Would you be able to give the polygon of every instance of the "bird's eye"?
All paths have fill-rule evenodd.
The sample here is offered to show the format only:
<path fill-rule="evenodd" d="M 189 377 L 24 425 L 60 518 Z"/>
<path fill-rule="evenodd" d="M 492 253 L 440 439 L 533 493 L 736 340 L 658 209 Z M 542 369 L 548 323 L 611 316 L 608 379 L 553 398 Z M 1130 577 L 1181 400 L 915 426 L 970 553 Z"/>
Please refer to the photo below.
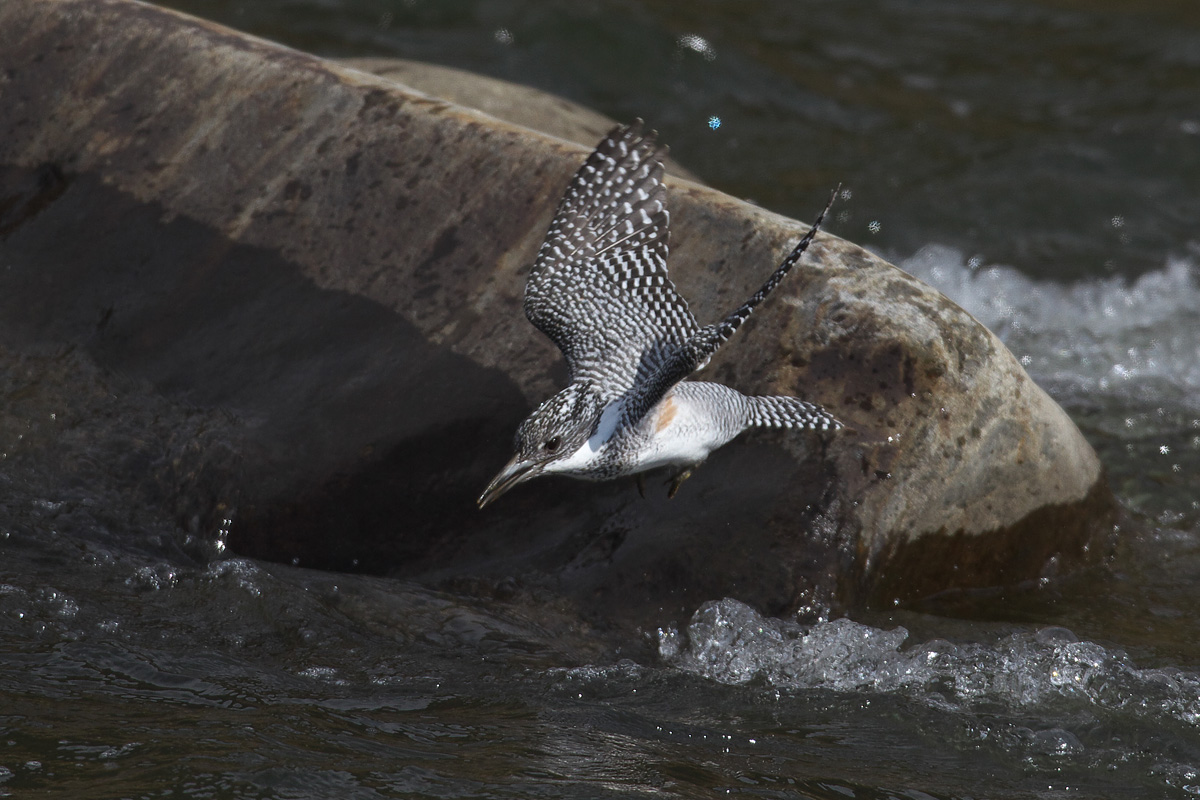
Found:
<path fill-rule="evenodd" d="M 546 451 L 552 453 L 557 451 L 561 445 L 561 437 L 557 436 L 554 436 L 544 442 L 543 447 Z"/>

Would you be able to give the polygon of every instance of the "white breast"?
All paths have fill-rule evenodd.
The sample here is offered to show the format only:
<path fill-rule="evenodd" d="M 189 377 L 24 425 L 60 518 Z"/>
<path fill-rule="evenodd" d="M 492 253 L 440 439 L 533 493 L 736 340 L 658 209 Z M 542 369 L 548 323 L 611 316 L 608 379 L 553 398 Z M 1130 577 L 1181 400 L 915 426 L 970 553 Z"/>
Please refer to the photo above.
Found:
<path fill-rule="evenodd" d="M 639 428 L 648 436 L 648 441 L 639 454 L 637 469 L 644 470 L 667 465 L 688 466 L 702 462 L 712 451 L 729 441 L 738 431 L 730 431 L 714 419 L 708 404 L 699 401 L 703 398 L 691 397 L 686 390 L 680 391 L 682 384 L 672 389 L 648 415 Z"/>

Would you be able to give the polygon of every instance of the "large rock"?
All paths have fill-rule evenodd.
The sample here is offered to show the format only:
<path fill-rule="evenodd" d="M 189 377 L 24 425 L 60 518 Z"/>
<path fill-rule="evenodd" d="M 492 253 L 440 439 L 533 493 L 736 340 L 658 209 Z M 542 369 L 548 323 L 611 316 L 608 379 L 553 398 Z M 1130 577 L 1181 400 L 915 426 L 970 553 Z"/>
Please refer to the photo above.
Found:
<path fill-rule="evenodd" d="M 849 242 L 822 234 L 801 266 L 705 372 L 746 392 L 795 394 L 823 402 L 856 430 L 827 443 L 803 435 L 759 434 L 721 449 L 669 503 L 659 490 L 643 501 L 629 483 L 595 485 L 547 480 L 520 487 L 481 514 L 472 501 L 507 456 L 515 424 L 565 378 L 560 356 L 519 311 L 525 275 L 562 191 L 587 150 L 361 72 L 159 8 L 118 0 L 30 0 L 0 5 L 0 344 L 16 353 L 68 349 L 123 381 L 122 402 L 139 413 L 166 400 L 182 415 L 213 408 L 195 447 L 113 466 L 122 480 L 151 482 L 184 524 L 214 534 L 232 517 L 229 545 L 241 553 L 320 566 L 456 580 L 537 579 L 608 615 L 660 620 L 664 609 L 687 613 L 704 600 L 729 594 L 776 612 L 833 591 L 844 602 L 918 597 L 948 589 L 1016 582 L 1079 560 L 1109 529 L 1110 502 L 1096 457 L 1075 426 L 991 333 L 940 294 Z M 672 180 L 672 276 L 702 322 L 713 320 L 747 297 L 807 226 L 691 183 Z"/>
<path fill-rule="evenodd" d="M 396 58 L 365 57 L 341 59 L 340 64 L 386 78 L 414 90 L 483 112 L 493 117 L 591 148 L 616 125 L 617 121 L 584 106 L 530 87 L 445 66 Z M 698 183 L 697 178 L 669 157 L 665 163 L 666 173 Z"/>

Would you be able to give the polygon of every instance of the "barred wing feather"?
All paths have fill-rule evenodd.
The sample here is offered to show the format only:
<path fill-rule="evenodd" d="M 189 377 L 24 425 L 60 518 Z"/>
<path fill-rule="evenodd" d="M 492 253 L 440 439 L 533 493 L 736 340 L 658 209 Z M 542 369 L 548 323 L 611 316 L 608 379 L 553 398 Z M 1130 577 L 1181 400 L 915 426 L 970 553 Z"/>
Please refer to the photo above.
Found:
<path fill-rule="evenodd" d="M 656 145 L 654 133 L 643 133 L 641 121 L 615 129 L 601 142 L 569 184 L 528 278 L 523 306 L 528 319 L 564 352 L 573 381 L 591 380 L 604 399 L 613 400 L 668 362 L 698 329 L 697 322 L 666 273 L 669 219 L 662 182 L 664 149 Z"/>

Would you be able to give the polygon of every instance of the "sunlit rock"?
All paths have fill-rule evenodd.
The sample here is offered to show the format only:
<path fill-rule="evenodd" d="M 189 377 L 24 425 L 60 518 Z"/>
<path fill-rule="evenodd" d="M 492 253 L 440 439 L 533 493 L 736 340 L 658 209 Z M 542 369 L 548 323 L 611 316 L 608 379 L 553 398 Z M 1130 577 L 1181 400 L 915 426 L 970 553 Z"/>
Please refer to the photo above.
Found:
<path fill-rule="evenodd" d="M 821 402 L 855 430 L 826 444 L 805 435 L 762 434 L 721 449 L 669 503 L 655 486 L 644 501 L 630 483 L 588 484 L 549 481 L 524 486 L 480 514 L 472 501 L 507 454 L 517 421 L 564 380 L 561 357 L 520 313 L 524 278 L 564 186 L 588 150 L 346 67 L 154 7 L 116 0 L 31 0 L 0 5 L 0 342 L 16 353 L 64 349 L 122 380 L 122 405 L 156 420 L 204 418 L 193 447 L 175 441 L 167 456 L 115 462 L 112 474 L 156 487 L 141 496 L 172 509 L 191 533 L 221 540 L 234 553 L 317 567 L 399 574 L 505 592 L 516 582 L 561 591 L 598 616 L 658 617 L 728 594 L 772 613 L 808 603 L 881 601 L 1046 577 L 1102 549 L 1111 506 L 1096 457 L 1075 426 L 992 334 L 940 294 L 848 241 L 822 234 L 805 262 L 706 371 L 709 376 L 749 393 L 793 394 Z M 717 319 L 747 297 L 807 227 L 696 184 L 671 182 L 672 276 L 702 323 Z M 55 373 L 70 396 L 74 371 Z"/>
<path fill-rule="evenodd" d="M 342 58 L 341 64 L 386 78 L 416 91 L 483 112 L 493 117 L 590 148 L 616 125 L 618 121 L 569 100 L 526 86 L 441 65 L 395 58 Z M 698 178 L 668 157 L 664 165 L 668 174 L 698 182 Z"/>

